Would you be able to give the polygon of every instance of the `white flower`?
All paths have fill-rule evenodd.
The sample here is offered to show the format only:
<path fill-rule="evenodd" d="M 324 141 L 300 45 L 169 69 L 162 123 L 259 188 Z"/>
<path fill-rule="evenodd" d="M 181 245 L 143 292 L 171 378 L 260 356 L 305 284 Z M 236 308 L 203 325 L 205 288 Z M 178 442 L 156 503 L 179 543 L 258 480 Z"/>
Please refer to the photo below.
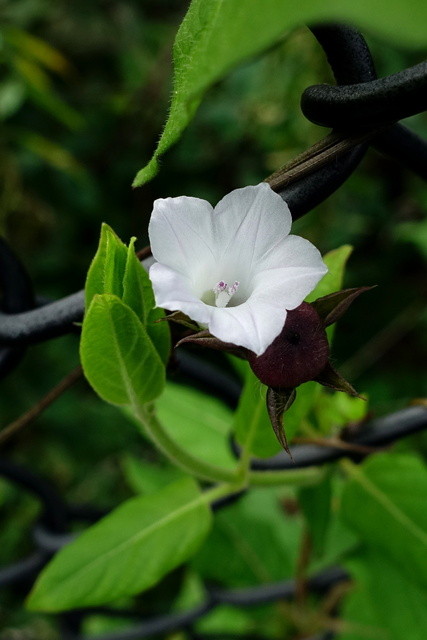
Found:
<path fill-rule="evenodd" d="M 265 183 L 236 190 L 225 196 L 215 208 L 202 199 L 184 196 L 156 200 L 149 227 L 151 249 L 156 262 L 150 269 L 150 277 L 152 281 L 157 305 L 171 311 L 180 310 L 202 326 L 207 327 L 212 335 L 223 341 L 248 348 L 260 356 L 283 329 L 287 310 L 296 309 L 328 270 L 319 252 L 308 240 L 289 234 L 292 220 L 288 205 Z"/>

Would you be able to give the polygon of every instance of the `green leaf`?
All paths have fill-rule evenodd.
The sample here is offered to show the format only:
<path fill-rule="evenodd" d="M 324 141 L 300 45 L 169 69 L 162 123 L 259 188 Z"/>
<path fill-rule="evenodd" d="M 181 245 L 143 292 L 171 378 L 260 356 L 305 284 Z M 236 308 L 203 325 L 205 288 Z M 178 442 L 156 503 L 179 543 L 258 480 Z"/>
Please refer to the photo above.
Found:
<path fill-rule="evenodd" d="M 125 454 L 121 460 L 121 465 L 127 482 L 135 493 L 146 494 L 153 493 L 179 479 L 183 477 L 184 473 L 182 470 L 168 463 L 156 464 L 146 459 L 139 459 L 129 454 Z"/>
<path fill-rule="evenodd" d="M 234 469 L 236 462 L 230 451 L 229 436 L 233 412 L 220 401 L 197 390 L 168 382 L 162 394 L 156 401 L 157 414 L 161 423 L 179 445 L 198 458 L 210 463 Z"/>
<path fill-rule="evenodd" d="M 100 605 L 121 597 L 138 593 L 154 585 L 165 575 L 193 555 L 208 532 L 211 521 L 210 509 L 201 496 L 197 486 L 191 478 L 185 478 L 151 495 L 133 498 L 127 501 L 89 529 L 60 551 L 39 577 L 28 601 L 28 606 L 31 610 L 60 611 L 78 607 Z"/>
<path fill-rule="evenodd" d="M 342 289 L 344 274 L 347 262 L 353 250 L 350 245 L 342 245 L 342 246 L 329 252 L 322 257 L 328 268 L 328 272 L 320 281 L 314 290 L 305 300 L 310 303 L 318 298 L 321 298 Z M 327 333 L 328 339 L 331 344 L 335 329 L 335 325 L 327 327 Z"/>
<path fill-rule="evenodd" d="M 357 423 L 362 421 L 366 418 L 368 411 L 368 403 L 364 400 L 358 397 L 348 395 L 344 393 L 334 393 L 326 392 L 322 391 L 317 397 L 314 408 L 317 423 L 321 432 L 325 434 L 336 433 L 337 429 L 341 428 L 349 424 Z"/>
<path fill-rule="evenodd" d="M 320 556 L 323 552 L 325 545 L 327 532 L 330 519 L 332 494 L 331 477 L 328 473 L 320 483 L 311 487 L 304 487 L 299 490 L 299 504 L 302 510 L 309 528 L 311 540 L 316 554 Z"/>
<path fill-rule="evenodd" d="M 155 305 L 154 295 L 148 274 L 136 256 L 134 245 L 136 239 L 134 236 L 130 241 L 128 249 L 123 280 L 123 294 L 122 298 L 123 302 L 133 309 L 144 325 L 147 323 L 148 313 Z"/>
<path fill-rule="evenodd" d="M 222 637 L 225 635 L 229 637 L 252 637 L 256 636 L 254 629 L 255 622 L 253 612 L 249 610 L 238 609 L 234 606 L 220 605 L 201 617 L 197 626 L 197 630 L 200 635 L 207 637 L 211 636 Z M 263 632 L 266 632 L 266 625 L 264 621 L 257 621 Z"/>
<path fill-rule="evenodd" d="M 214 526 L 206 542 L 192 561 L 192 565 L 206 579 L 216 581 L 224 585 L 238 587 L 266 583 L 285 579 L 294 575 L 302 529 L 302 520 L 299 514 L 289 514 L 284 512 L 284 507 L 277 490 L 252 488 L 243 498 L 226 509 L 219 511 L 215 518 Z"/>
<path fill-rule="evenodd" d="M 92 299 L 95 294 L 112 294 L 122 299 L 124 303 L 132 309 L 146 327 L 147 332 L 155 347 L 162 361 L 166 364 L 169 359 L 171 348 L 170 330 L 166 322 L 157 322 L 165 316 L 164 309 L 155 308 L 155 299 L 151 283 L 148 274 L 135 254 L 134 245 L 136 239 L 132 237 L 128 249 L 111 228 L 104 222 L 101 229 L 101 235 L 98 249 L 89 269 L 85 286 L 86 308 L 88 308 Z"/>
<path fill-rule="evenodd" d="M 26 98 L 25 84 L 21 79 L 12 77 L 3 79 L 0 89 L 0 119 L 3 120 L 7 119 L 20 109 Z"/>
<path fill-rule="evenodd" d="M 165 371 L 164 366 L 143 325 L 135 313 L 116 296 L 106 294 L 94 296 L 84 320 L 81 339 L 80 352 L 83 369 L 86 377 L 94 389 L 104 400 L 118 405 L 147 402 L 157 397 L 161 392 L 165 383 Z"/>
<path fill-rule="evenodd" d="M 85 169 L 70 152 L 63 147 L 49 139 L 34 132 L 22 130 L 16 134 L 16 139 L 25 147 L 48 163 L 53 167 L 61 171 L 67 172 L 77 178 L 85 178 Z"/>
<path fill-rule="evenodd" d="M 376 604 L 372 598 L 367 585 L 367 579 L 369 575 L 369 569 L 363 562 L 359 563 L 352 558 L 350 561 L 346 562 L 346 566 L 355 582 L 352 586 L 351 590 L 344 600 L 340 608 L 340 617 L 343 621 L 344 630 L 337 635 L 337 640 L 384 640 L 391 640 L 390 636 L 381 624 L 376 608 Z"/>
<path fill-rule="evenodd" d="M 326 296 L 341 289 L 343 283 L 345 267 L 349 257 L 354 249 L 349 245 L 344 245 L 323 255 L 323 260 L 328 268 L 328 272 L 320 281 L 314 290 L 306 299 L 307 302 L 312 302 L 318 298 Z"/>
<path fill-rule="evenodd" d="M 146 330 L 156 349 L 161 359 L 165 365 L 168 363 L 171 352 L 171 334 L 168 322 L 162 321 L 165 316 L 164 310 L 160 308 L 154 308 L 149 312 L 147 320 Z"/>
<path fill-rule="evenodd" d="M 360 467 L 350 463 L 347 467 L 351 475 L 351 479 L 342 496 L 341 515 L 347 525 L 357 532 L 366 545 L 379 550 L 411 580 L 415 580 L 427 589 L 427 511 L 425 507 L 425 497 L 427 493 L 427 470 L 420 460 L 414 456 L 397 454 L 379 454 L 367 459 Z"/>
<path fill-rule="evenodd" d="M 97 294 L 112 294 L 122 298 L 123 294 L 123 279 L 127 260 L 128 252 L 126 247 L 111 228 L 104 222 L 101 228 L 101 234 L 98 249 L 88 271 L 85 288 L 85 295 L 86 309 L 88 309 L 94 295 Z"/>
<path fill-rule="evenodd" d="M 223 77 L 235 66 L 277 44 L 288 31 L 298 26 L 326 21 L 348 22 L 410 47 L 427 45 L 427 38 L 424 26 L 427 21 L 427 4 L 419 0 L 412 0 L 406 3 L 396 0 L 373 4 L 370 0 L 355 2 L 351 0 L 302 0 L 298 2 L 285 2 L 281 0 L 244 0 L 193 0 L 177 34 L 174 47 L 174 86 L 169 117 L 153 158 L 136 176 L 133 186 L 140 186 L 155 176 L 159 167 L 159 158 L 172 144 L 176 143 L 194 115 L 207 89 Z"/>
<path fill-rule="evenodd" d="M 71 65 L 65 57 L 58 50 L 54 48 L 47 42 L 11 24 L 2 24 L 2 37 L 4 41 L 11 45 L 26 56 L 35 60 L 51 70 L 59 74 L 65 75 L 69 73 L 73 70 Z"/>
<path fill-rule="evenodd" d="M 344 603 L 342 615 L 345 625 L 350 631 L 339 635 L 339 640 L 358 640 L 362 637 L 385 638 L 392 640 L 424 640 L 427 626 L 427 591 L 408 578 L 380 552 L 370 547 L 365 547 L 345 562 L 346 566 L 355 582 L 353 589 Z M 376 629 L 376 633 L 371 632 Z"/>
<path fill-rule="evenodd" d="M 170 355 L 171 347 L 171 341 L 170 330 L 167 322 L 160 322 L 165 316 L 164 310 L 160 308 L 155 308 L 155 298 L 151 282 L 148 273 L 141 263 L 135 253 L 134 246 L 135 238 L 132 238 L 129 245 L 125 270 L 123 281 L 123 301 L 134 310 L 146 326 L 147 332 L 158 352 L 163 362 L 167 364 Z"/>
<path fill-rule="evenodd" d="M 247 365 L 245 384 L 239 400 L 239 404 L 234 416 L 233 427 L 234 436 L 237 442 L 241 446 L 245 446 L 246 441 L 249 433 L 254 430 L 255 434 L 250 448 L 252 455 L 259 457 L 270 457 L 282 449 L 275 436 L 266 408 L 266 394 L 267 388 L 259 382 L 252 370 Z"/>

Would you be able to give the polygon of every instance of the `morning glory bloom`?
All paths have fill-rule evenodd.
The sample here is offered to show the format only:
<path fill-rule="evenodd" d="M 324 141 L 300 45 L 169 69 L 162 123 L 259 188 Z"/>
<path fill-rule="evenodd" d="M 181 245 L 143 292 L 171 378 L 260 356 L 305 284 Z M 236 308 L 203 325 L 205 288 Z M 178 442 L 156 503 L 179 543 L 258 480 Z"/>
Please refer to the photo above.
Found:
<path fill-rule="evenodd" d="M 299 306 L 327 271 L 319 252 L 310 242 L 300 237 L 289 234 L 292 220 L 288 205 L 265 183 L 232 191 L 213 208 L 208 202 L 198 198 L 183 196 L 156 200 L 149 226 L 151 249 L 156 262 L 149 271 L 157 306 L 173 311 L 181 311 L 222 341 L 242 346 L 260 356 L 280 333 L 286 320 L 286 312 Z"/>

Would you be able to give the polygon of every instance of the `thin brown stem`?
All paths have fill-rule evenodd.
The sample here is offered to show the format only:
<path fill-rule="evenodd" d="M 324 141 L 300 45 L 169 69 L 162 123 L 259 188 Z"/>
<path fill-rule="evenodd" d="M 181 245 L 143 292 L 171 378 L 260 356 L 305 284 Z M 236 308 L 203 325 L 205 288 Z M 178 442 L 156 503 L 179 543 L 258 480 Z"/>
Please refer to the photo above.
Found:
<path fill-rule="evenodd" d="M 153 255 L 152 254 L 152 253 L 150 245 L 149 245 L 136 252 L 136 254 L 137 258 L 141 261 Z"/>
<path fill-rule="evenodd" d="M 82 367 L 79 365 L 50 390 L 47 394 L 28 411 L 4 428 L 0 433 L 0 445 L 4 444 L 7 440 L 16 435 L 24 428 L 34 420 L 49 406 L 79 379 L 82 375 Z"/>
<path fill-rule="evenodd" d="M 369 454 L 377 452 L 385 449 L 382 447 L 374 447 L 347 442 L 335 437 L 328 438 L 314 437 L 293 437 L 293 443 L 304 444 L 314 444 L 320 446 L 333 447 L 347 451 L 364 454 Z"/>
<path fill-rule="evenodd" d="M 313 172 L 329 163 L 340 155 L 350 150 L 356 146 L 368 140 L 373 138 L 390 127 L 392 125 L 388 124 L 383 126 L 365 130 L 356 133 L 342 132 L 335 132 L 331 133 L 265 179 L 272 189 L 277 191 Z"/>

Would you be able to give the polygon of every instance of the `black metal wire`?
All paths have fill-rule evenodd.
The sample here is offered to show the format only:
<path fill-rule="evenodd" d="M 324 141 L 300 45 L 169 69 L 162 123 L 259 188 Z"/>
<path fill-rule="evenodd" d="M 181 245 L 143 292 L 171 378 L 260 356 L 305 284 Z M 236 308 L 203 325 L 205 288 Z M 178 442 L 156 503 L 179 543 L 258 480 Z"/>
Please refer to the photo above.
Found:
<path fill-rule="evenodd" d="M 141 640 L 145 638 L 173 632 L 195 624 L 198 620 L 217 607 L 223 605 L 239 608 L 265 604 L 281 600 L 292 600 L 295 595 L 296 585 L 293 579 L 260 586 L 237 589 L 225 589 L 207 588 L 203 603 L 187 611 L 152 617 L 127 629 L 96 636 L 95 640 Z M 317 574 L 308 580 L 308 588 L 319 595 L 326 593 L 333 585 L 344 580 L 348 580 L 348 574 L 342 569 L 338 567 L 333 567 Z M 102 614 L 125 618 L 130 616 L 127 611 L 110 610 L 105 607 L 97 607 L 84 610 L 85 615 Z M 78 635 L 68 635 L 69 640 L 86 640 L 82 636 Z"/>
<path fill-rule="evenodd" d="M 84 312 L 84 292 L 80 291 L 62 299 L 22 313 L 12 314 L 0 314 L 0 344 L 9 345 L 13 344 L 26 345 L 32 344 L 58 337 L 74 331 L 78 331 L 76 324 L 82 321 Z"/>
<path fill-rule="evenodd" d="M 361 425 L 359 433 L 352 438 L 345 443 L 369 447 L 383 447 L 397 440 L 414 434 L 427 428 L 427 408 L 422 406 L 414 406 L 371 421 L 365 425 Z M 330 446 L 305 445 L 291 446 L 292 460 L 284 450 L 272 458 L 253 460 L 251 466 L 252 470 L 288 470 L 324 464 L 333 462 L 343 457 L 348 457 L 359 460 L 365 456 L 361 453 Z M 234 445 L 233 450 L 238 456 L 238 448 Z"/>
<path fill-rule="evenodd" d="M 371 55 L 363 36 L 356 30 L 344 25 L 335 24 L 310 27 L 312 32 L 324 50 L 338 85 L 346 85 L 356 82 L 361 83 L 368 82 L 376 78 L 375 70 Z M 364 156 L 368 147 L 368 144 L 361 144 L 346 153 L 341 155 L 338 162 L 332 162 L 281 190 L 280 194 L 290 207 L 294 221 L 304 215 L 327 198 L 345 182 L 358 165 Z M 318 103 L 313 99 L 313 110 Z"/>
<path fill-rule="evenodd" d="M 382 125 L 388 121 L 392 123 L 427 109 L 427 63 L 423 62 L 415 67 L 378 80 L 372 58 L 363 37 L 355 30 L 344 25 L 319 25 L 311 29 L 326 54 L 338 86 L 316 85 L 305 90 L 301 99 L 301 107 L 304 115 L 313 122 L 337 130 L 354 131 L 356 127 Z M 389 155 L 427 181 L 427 142 L 403 125 L 395 124 L 372 140 L 371 145 L 380 151 Z"/>
<path fill-rule="evenodd" d="M 379 126 L 388 123 L 393 123 L 413 115 L 423 112 L 427 109 L 427 62 L 423 62 L 415 66 L 386 77 L 356 84 L 346 84 L 341 86 L 323 85 L 317 85 L 307 88 L 304 92 L 301 99 L 301 107 L 304 114 L 310 121 L 323 126 L 336 128 L 348 131 L 355 128 Z"/>

